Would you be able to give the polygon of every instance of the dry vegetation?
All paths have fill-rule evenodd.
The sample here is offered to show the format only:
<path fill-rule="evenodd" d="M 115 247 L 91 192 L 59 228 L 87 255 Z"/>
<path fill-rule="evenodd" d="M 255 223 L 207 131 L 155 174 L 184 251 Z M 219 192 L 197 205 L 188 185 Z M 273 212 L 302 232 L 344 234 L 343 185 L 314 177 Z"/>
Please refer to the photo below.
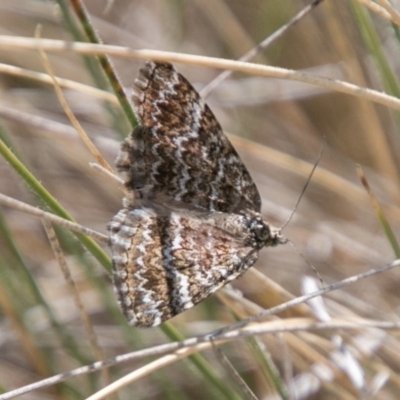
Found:
<path fill-rule="evenodd" d="M 396 235 L 400 225 L 399 112 L 357 97 L 294 82 L 236 72 L 207 97 L 208 102 L 243 159 L 258 186 L 263 199 L 263 213 L 277 227 L 286 222 L 312 168 L 325 136 L 326 150 L 294 216 L 284 232 L 318 271 L 326 285 L 389 263 L 398 258 L 357 176 L 356 163 L 361 165 Z M 67 231 L 58 231 L 64 253 L 102 352 L 95 351 L 84 328 L 70 289 L 60 270 L 40 219 L 4 206 L 0 215 L 0 390 L 7 391 L 98 360 L 170 342 L 165 330 L 128 328 L 115 303 L 108 271 Z M 268 333 L 223 344 L 221 349 L 258 398 L 272 399 L 280 389 L 279 398 L 352 399 L 364 398 L 397 399 L 400 388 L 400 343 L 397 330 L 377 329 L 374 324 L 397 321 L 400 299 L 398 267 L 327 294 L 321 307 L 334 322 L 360 323 L 360 327 L 315 330 L 306 324 L 319 321 L 330 322 L 305 304 L 267 320 L 280 328 L 304 324 L 304 328 L 289 333 Z M 88 166 L 93 160 L 65 116 L 51 85 L 7 71 L 3 63 L 32 71 L 45 72 L 38 51 L 2 45 L 0 53 L 0 136 L 32 173 L 77 222 L 105 234 L 107 223 L 120 207 L 122 194 L 116 184 Z M 153 49 L 230 59 L 237 59 L 279 27 L 308 2 L 288 0 L 198 0 L 194 1 L 86 0 L 85 4 L 102 42 L 137 49 Z M 381 15 L 367 9 L 361 2 L 326 0 L 253 61 L 337 79 L 398 96 L 397 78 L 400 66 L 399 27 L 390 23 L 385 0 L 374 3 Z M 171 323 L 184 338 L 207 333 L 275 305 L 291 296 L 301 296 L 305 276 L 317 277 L 291 245 L 263 250 L 254 269 L 232 284 L 232 288 L 175 318 Z M 204 368 L 201 372 L 195 360 L 187 358 L 146 374 L 119 392 L 120 399 L 204 399 L 241 398 L 245 396 L 215 351 L 210 348 L 200 353 Z M 79 21 L 67 22 L 66 15 L 74 16 L 69 1 L 1 0 L 0 5 L 0 34 L 33 38 L 36 27 L 41 24 L 43 38 L 77 41 L 70 26 L 79 27 Z M 132 128 L 117 103 L 76 89 L 63 89 L 72 110 L 105 158 L 113 164 L 120 141 Z M 107 375 L 96 372 L 31 392 L 23 399 L 84 399 L 106 384 L 151 362 L 147 357 L 112 367 Z M 67 51 L 48 52 L 56 76 L 97 87 L 100 77 L 83 56 Z M 0 192 L 33 205 L 47 207 L 5 160 L 0 158 Z M 175 65 L 199 90 L 218 74 L 219 69 L 183 64 Z M 142 61 L 132 58 L 112 57 L 113 65 L 128 93 Z M 288 382 L 293 384 L 292 390 L 282 390 Z M 92 63 L 99 69 L 95 57 L 91 56 Z"/>

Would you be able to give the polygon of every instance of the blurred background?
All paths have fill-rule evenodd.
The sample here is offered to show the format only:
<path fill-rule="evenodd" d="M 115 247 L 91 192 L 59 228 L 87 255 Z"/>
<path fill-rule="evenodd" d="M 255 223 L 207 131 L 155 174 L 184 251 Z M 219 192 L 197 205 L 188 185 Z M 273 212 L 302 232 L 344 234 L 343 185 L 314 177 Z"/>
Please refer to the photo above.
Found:
<path fill-rule="evenodd" d="M 360 163 L 396 235 L 399 230 L 399 113 L 356 97 L 294 82 L 234 73 L 207 96 L 208 103 L 247 166 L 262 195 L 264 216 L 276 226 L 282 226 L 291 214 L 325 140 L 327 145 L 305 194 L 284 233 L 316 269 L 326 285 L 395 260 L 395 253 L 357 176 L 356 165 Z M 0 386 L 4 391 L 95 361 L 70 291 L 58 266 L 39 218 L 2 206 L 0 246 Z M 3 140 L 51 194 L 81 224 L 106 234 L 106 224 L 121 207 L 122 194 L 114 182 L 88 167 L 94 160 L 68 121 L 51 85 L 7 70 L 6 65 L 44 73 L 38 51 L 2 47 L 0 54 L 0 133 Z M 288 0 L 199 0 L 189 1 L 88 0 L 84 2 L 99 37 L 104 43 L 138 49 L 152 49 L 232 59 L 240 57 L 289 20 L 309 2 Z M 345 81 L 397 96 L 400 50 L 397 26 L 355 1 L 326 0 L 252 61 Z M 262 367 L 268 349 L 283 382 L 304 382 L 306 389 L 297 388 L 297 398 L 359 398 L 361 392 L 373 395 L 373 385 L 378 377 L 385 376 L 378 391 L 380 399 L 399 398 L 400 343 L 395 332 L 380 332 L 371 339 L 371 331 L 361 333 L 375 344 L 368 347 L 360 337 L 343 335 L 365 376 L 359 384 L 329 359 L 335 347 L 328 332 L 313 332 L 259 337 L 257 351 L 245 340 L 222 347 L 225 353 L 259 398 L 275 398 L 277 391 Z M 145 330 L 127 327 L 116 305 L 108 272 L 66 231 L 58 232 L 73 277 L 106 358 L 170 340 L 158 328 Z M 33 38 L 37 25 L 42 25 L 41 37 L 72 41 L 85 39 L 70 1 L 0 0 L 0 34 Z M 234 292 L 258 307 L 269 308 L 277 301 L 268 283 L 261 280 L 259 273 L 295 296 L 302 294 L 301 287 L 304 275 L 317 276 L 291 245 L 263 249 L 254 270 L 232 284 Z M 396 320 L 400 301 L 399 272 L 397 268 L 328 295 L 326 306 L 331 317 L 366 317 L 378 320 Z M 63 89 L 70 107 L 104 157 L 112 164 L 117 156 L 120 141 L 132 130 L 118 103 L 79 90 Z M 119 393 L 121 398 L 153 399 L 170 398 L 224 398 L 188 359 L 136 382 Z M 172 320 L 184 337 L 205 333 L 253 313 L 250 306 L 238 305 L 239 300 L 212 298 Z M 56 76 L 91 86 L 104 87 L 104 78 L 95 59 L 64 51 L 48 53 Z M 21 398 L 84 398 L 105 384 L 99 373 L 70 380 L 59 386 L 33 392 Z M 0 192 L 33 205 L 47 208 L 4 159 L 0 159 Z M 219 74 L 220 70 L 181 64 L 175 66 L 199 91 Z M 128 96 L 142 60 L 113 57 L 112 62 Z M 203 354 L 220 380 L 230 379 L 212 351 Z M 148 362 L 140 360 L 111 369 L 111 381 Z M 320 362 L 332 372 L 330 378 L 322 378 L 314 370 Z M 291 366 L 291 378 L 283 377 L 286 365 Z"/>

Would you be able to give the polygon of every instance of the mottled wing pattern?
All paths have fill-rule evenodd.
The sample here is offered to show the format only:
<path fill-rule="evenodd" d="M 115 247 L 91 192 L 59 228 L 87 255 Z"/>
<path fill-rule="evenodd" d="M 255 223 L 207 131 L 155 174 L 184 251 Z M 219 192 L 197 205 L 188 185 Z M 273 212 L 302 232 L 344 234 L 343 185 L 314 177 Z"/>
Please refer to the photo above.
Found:
<path fill-rule="evenodd" d="M 122 144 L 116 165 L 124 180 L 126 191 L 123 209 L 109 222 L 110 242 L 113 255 L 113 273 L 115 289 L 124 314 L 132 325 L 143 326 L 154 326 L 193 306 L 230 281 L 238 277 L 257 260 L 259 248 L 285 243 L 279 230 L 264 222 L 259 213 L 261 205 L 260 196 L 249 174 L 210 110 L 202 101 L 190 83 L 169 64 L 148 62 L 136 81 L 135 108 L 141 125 Z"/>
<path fill-rule="evenodd" d="M 193 306 L 247 270 L 257 260 L 258 250 L 246 243 L 245 235 L 249 233 L 228 232 L 210 221 L 207 216 L 190 216 L 175 212 L 164 212 L 161 206 L 156 209 L 144 206 L 136 209 L 122 209 L 113 219 L 110 224 L 110 239 L 114 254 L 114 282 L 121 307 L 130 324 L 141 326 L 155 326 Z M 231 217 L 230 225 L 237 225 L 241 232 L 244 216 Z"/>
<path fill-rule="evenodd" d="M 197 92 L 187 80 L 175 70 L 172 64 L 148 62 L 135 81 L 135 94 L 133 98 L 136 111 L 141 126 L 135 129 L 128 139 L 122 144 L 121 151 L 116 163 L 118 170 L 123 176 L 128 188 L 139 191 L 144 197 L 155 198 L 161 193 L 175 200 L 208 210 L 235 213 L 251 210 L 259 212 L 261 205 L 259 193 L 249 174 L 232 145 L 223 133 L 221 127 L 209 108 L 202 100 Z"/>

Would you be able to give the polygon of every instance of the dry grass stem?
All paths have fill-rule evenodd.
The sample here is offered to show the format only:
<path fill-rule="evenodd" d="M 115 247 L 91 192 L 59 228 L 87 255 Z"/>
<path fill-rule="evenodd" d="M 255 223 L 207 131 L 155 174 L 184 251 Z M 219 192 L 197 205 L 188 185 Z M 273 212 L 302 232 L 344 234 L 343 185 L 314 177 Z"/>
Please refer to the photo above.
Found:
<path fill-rule="evenodd" d="M 100 242 L 106 244 L 108 243 L 108 237 L 104 235 L 83 226 L 42 210 L 4 195 L 0 193 L 0 204 L 16 209 L 22 212 L 28 213 L 35 216 L 45 219 L 69 230 L 87 235 Z"/>
<path fill-rule="evenodd" d="M 194 55 L 190 55 L 171 52 L 150 50 L 132 50 L 128 48 L 114 46 L 77 43 L 72 43 L 48 39 L 35 39 L 0 36 L 0 48 L 9 49 L 10 47 L 28 50 L 32 49 L 50 51 L 72 51 L 83 54 L 106 54 L 121 57 L 128 57 L 145 60 L 165 61 L 175 63 L 179 63 L 230 70 L 255 75 L 292 80 L 351 95 L 384 105 L 393 109 L 400 110 L 400 100 L 392 96 L 368 88 L 364 88 L 347 82 L 311 75 L 298 71 L 238 61 Z"/>

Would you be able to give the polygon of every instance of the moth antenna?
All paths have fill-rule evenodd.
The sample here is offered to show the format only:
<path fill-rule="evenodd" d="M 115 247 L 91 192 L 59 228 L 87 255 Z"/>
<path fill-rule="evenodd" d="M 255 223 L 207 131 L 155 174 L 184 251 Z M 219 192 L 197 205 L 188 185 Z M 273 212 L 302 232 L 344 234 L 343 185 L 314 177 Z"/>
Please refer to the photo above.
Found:
<path fill-rule="evenodd" d="M 313 264 L 311 263 L 310 262 L 291 240 L 287 239 L 287 241 L 295 250 L 301 257 L 306 263 L 314 272 L 318 278 L 321 283 L 324 288 L 325 286 L 324 282 L 321 276 Z"/>
<path fill-rule="evenodd" d="M 283 230 L 288 224 L 292 219 L 294 214 L 295 213 L 300 202 L 307 188 L 316 169 L 316 168 L 320 161 L 326 145 L 326 139 L 324 136 L 324 140 L 321 148 L 316 161 L 306 182 L 291 213 L 291 214 L 287 220 L 279 230 Z"/>

